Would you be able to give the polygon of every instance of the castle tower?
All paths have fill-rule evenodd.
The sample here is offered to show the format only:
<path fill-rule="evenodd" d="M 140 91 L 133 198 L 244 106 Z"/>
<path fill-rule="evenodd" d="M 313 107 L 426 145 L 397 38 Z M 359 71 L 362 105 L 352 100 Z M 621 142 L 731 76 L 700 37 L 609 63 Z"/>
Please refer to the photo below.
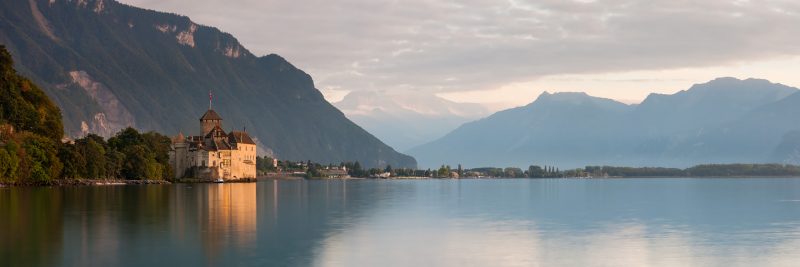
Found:
<path fill-rule="evenodd" d="M 221 122 L 222 124 L 222 119 L 214 110 L 210 109 L 200 118 L 201 128 L 202 131 L 200 136 L 204 136 L 217 126 L 222 127 Z"/>
<path fill-rule="evenodd" d="M 185 171 L 189 166 L 187 160 L 187 145 L 185 136 L 181 132 L 176 136 L 172 138 L 172 148 L 169 154 L 169 160 L 174 172 L 174 178 L 178 179 L 184 177 Z"/>

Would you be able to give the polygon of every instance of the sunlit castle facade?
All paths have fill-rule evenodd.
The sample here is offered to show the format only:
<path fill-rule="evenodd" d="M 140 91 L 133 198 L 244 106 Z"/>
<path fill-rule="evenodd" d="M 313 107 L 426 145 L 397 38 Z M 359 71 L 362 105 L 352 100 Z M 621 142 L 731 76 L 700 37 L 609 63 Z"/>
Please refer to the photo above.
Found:
<path fill-rule="evenodd" d="M 233 131 L 226 133 L 222 127 L 222 119 L 214 110 L 210 109 L 200 118 L 201 136 L 185 136 L 181 133 L 173 138 L 170 154 L 170 163 L 174 171 L 174 178 L 192 177 L 197 178 L 216 179 L 221 178 L 225 180 L 256 177 L 256 155 L 257 148 L 255 143 L 245 131 Z"/>

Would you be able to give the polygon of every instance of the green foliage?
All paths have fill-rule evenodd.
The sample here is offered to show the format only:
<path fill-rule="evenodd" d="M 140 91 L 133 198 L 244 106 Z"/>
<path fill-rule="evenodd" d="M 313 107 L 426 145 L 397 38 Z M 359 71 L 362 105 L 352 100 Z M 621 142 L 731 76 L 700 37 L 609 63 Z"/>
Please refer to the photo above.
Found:
<path fill-rule="evenodd" d="M 125 160 L 125 155 L 121 152 L 114 150 L 107 150 L 106 157 L 106 173 L 108 177 L 122 177 L 123 164 Z"/>
<path fill-rule="evenodd" d="M 152 132 L 141 134 L 133 128 L 128 128 L 123 130 L 106 142 L 102 137 L 95 135 L 89 135 L 83 138 L 75 140 L 74 144 L 64 144 L 60 149 L 58 154 L 65 166 L 62 178 L 67 179 L 83 178 L 88 179 L 147 179 L 154 180 L 170 178 L 171 170 L 168 157 L 170 141 L 168 137 Z"/>
<path fill-rule="evenodd" d="M 64 169 L 62 173 L 62 178 L 69 179 L 74 179 L 78 178 L 85 177 L 86 169 L 86 159 L 83 154 L 79 153 L 76 145 L 72 144 L 63 144 L 60 148 L 57 156 L 61 159 L 64 166 Z"/>
<path fill-rule="evenodd" d="M 0 181 L 6 180 L 9 176 L 11 178 L 16 170 L 16 166 L 17 162 L 15 156 L 16 158 L 16 154 L 12 160 L 12 155 L 8 153 L 8 151 L 4 148 L 0 148 Z"/>
<path fill-rule="evenodd" d="M 0 162 L 0 171 L 2 171 L 0 174 L 0 181 L 9 182 L 13 182 L 17 180 L 18 172 L 20 161 L 18 153 L 19 147 L 14 140 L 7 140 L 5 146 L 0 146 L 0 154 L 5 154 L 4 158 L 6 158 L 9 160 Z"/>
<path fill-rule="evenodd" d="M 86 138 L 77 141 L 76 143 L 80 153 L 85 158 L 85 170 L 84 177 L 101 178 L 106 178 L 106 160 L 105 156 L 106 152 L 105 143 L 101 138 L 101 142 L 95 141 L 95 136 L 90 135 Z"/>
<path fill-rule="evenodd" d="M 449 165 L 442 165 L 438 170 L 436 173 L 436 176 L 444 178 L 445 177 L 449 177 L 450 175 L 451 169 Z"/>
<path fill-rule="evenodd" d="M 119 167 L 118 172 L 124 179 L 144 179 L 149 180 L 168 179 L 171 172 L 168 155 L 170 143 L 170 139 L 163 135 L 153 132 L 141 134 L 136 130 L 129 127 L 121 131 L 116 135 L 108 140 L 108 147 L 113 150 L 120 152 L 122 156 L 121 161 L 117 154 L 111 153 L 113 164 L 105 164 L 110 171 L 117 172 L 117 167 Z M 110 156 L 107 152 L 105 156 Z"/>
<path fill-rule="evenodd" d="M 533 178 L 541 178 L 545 177 L 545 171 L 540 166 L 530 165 L 528 169 L 528 177 Z"/>
<path fill-rule="evenodd" d="M 596 177 L 608 176 L 613 177 L 752 177 L 785 176 L 800 176 L 800 167 L 794 165 L 772 164 L 709 164 L 705 165 L 700 165 L 685 169 L 648 167 L 632 167 L 588 166 L 583 170 L 589 175 Z"/>
<path fill-rule="evenodd" d="M 58 142 L 63 136 L 63 128 L 61 120 L 61 113 L 59 109 L 47 96 L 41 89 L 26 78 L 18 75 L 13 67 L 13 62 L 11 56 L 4 45 L 0 45 L 0 124 L 4 123 L 8 123 L 13 126 L 19 131 L 28 131 L 51 139 Z"/>
<path fill-rule="evenodd" d="M 57 155 L 59 143 L 45 137 L 29 132 L 22 132 L 15 136 L 15 142 L 20 144 L 17 150 L 17 156 L 19 160 L 19 166 L 15 176 L 10 178 L 12 181 L 20 183 L 35 183 L 37 184 L 46 183 L 60 176 L 63 166 Z"/>
<path fill-rule="evenodd" d="M 346 162 L 342 165 L 347 168 L 348 172 L 348 174 L 352 177 L 366 177 L 368 176 L 367 172 L 363 169 L 360 163 L 361 162 L 355 161 L 357 162 Z"/>
<path fill-rule="evenodd" d="M 258 173 L 263 174 L 269 172 L 274 172 L 278 169 L 274 167 L 273 164 L 274 159 L 270 157 L 263 157 L 257 156 L 256 159 L 256 169 Z"/>
<path fill-rule="evenodd" d="M 687 176 L 700 177 L 720 177 L 743 176 L 800 176 L 800 167 L 794 165 L 772 164 L 712 164 L 708 165 L 700 165 L 689 168 L 685 170 Z"/>
<path fill-rule="evenodd" d="M 628 167 L 598 166 L 588 166 L 583 169 L 589 175 L 595 177 L 602 177 L 606 176 L 615 177 L 677 177 L 686 176 L 685 170 L 674 168 L 641 167 Z"/>
<path fill-rule="evenodd" d="M 520 178 L 525 177 L 525 175 L 523 171 L 519 168 L 511 167 L 506 167 L 503 172 L 504 176 L 502 177 L 513 178 Z"/>

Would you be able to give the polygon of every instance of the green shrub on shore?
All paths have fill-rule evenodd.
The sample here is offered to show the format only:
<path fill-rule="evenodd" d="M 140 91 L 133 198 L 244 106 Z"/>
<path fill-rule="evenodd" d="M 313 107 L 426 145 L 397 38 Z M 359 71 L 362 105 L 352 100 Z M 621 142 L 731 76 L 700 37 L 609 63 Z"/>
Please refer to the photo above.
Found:
<path fill-rule="evenodd" d="M 13 61 L 4 46 L 0 45 L 0 183 L 21 184 L 48 184 L 65 179 L 103 179 L 160 180 L 169 178 L 171 171 L 168 160 L 170 141 L 168 137 L 154 132 L 140 133 L 132 128 L 125 129 L 107 141 L 102 137 L 92 134 L 72 142 L 62 143 L 63 129 L 60 110 L 39 87 L 26 78 L 17 74 L 13 67 Z"/>

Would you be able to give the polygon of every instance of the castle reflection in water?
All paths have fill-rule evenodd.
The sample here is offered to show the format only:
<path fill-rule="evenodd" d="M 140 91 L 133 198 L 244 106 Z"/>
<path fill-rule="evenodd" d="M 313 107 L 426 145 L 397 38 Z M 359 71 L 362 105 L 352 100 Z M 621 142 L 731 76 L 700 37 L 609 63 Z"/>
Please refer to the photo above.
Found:
<path fill-rule="evenodd" d="M 246 259 L 255 260 L 264 265 L 309 265 L 317 243 L 343 222 L 340 218 L 357 218 L 364 207 L 349 210 L 346 183 L 342 181 L 330 181 L 309 186 L 308 182 L 300 180 L 267 180 L 256 183 L 188 184 L 128 186 L 0 188 L 0 214 L 7 215 L 0 225 L 0 266 L 122 266 L 173 265 L 178 266 L 220 264 Z"/>
<path fill-rule="evenodd" d="M 175 211 L 179 212 L 189 210 L 184 208 L 193 207 L 197 212 L 189 217 L 175 216 L 172 220 L 184 220 L 188 218 L 198 222 L 199 229 L 190 229 L 180 226 L 185 224 L 177 223 L 178 232 L 189 234 L 200 233 L 205 254 L 210 257 L 214 257 L 223 247 L 232 246 L 239 248 L 253 247 L 255 245 L 257 228 L 257 187 L 252 184 L 238 183 L 229 183 L 198 187 L 186 187 L 181 190 L 203 190 L 200 194 L 189 191 L 185 194 L 181 194 L 180 189 L 177 195 Z M 196 199 L 180 197 L 185 195 L 202 196 Z"/>

